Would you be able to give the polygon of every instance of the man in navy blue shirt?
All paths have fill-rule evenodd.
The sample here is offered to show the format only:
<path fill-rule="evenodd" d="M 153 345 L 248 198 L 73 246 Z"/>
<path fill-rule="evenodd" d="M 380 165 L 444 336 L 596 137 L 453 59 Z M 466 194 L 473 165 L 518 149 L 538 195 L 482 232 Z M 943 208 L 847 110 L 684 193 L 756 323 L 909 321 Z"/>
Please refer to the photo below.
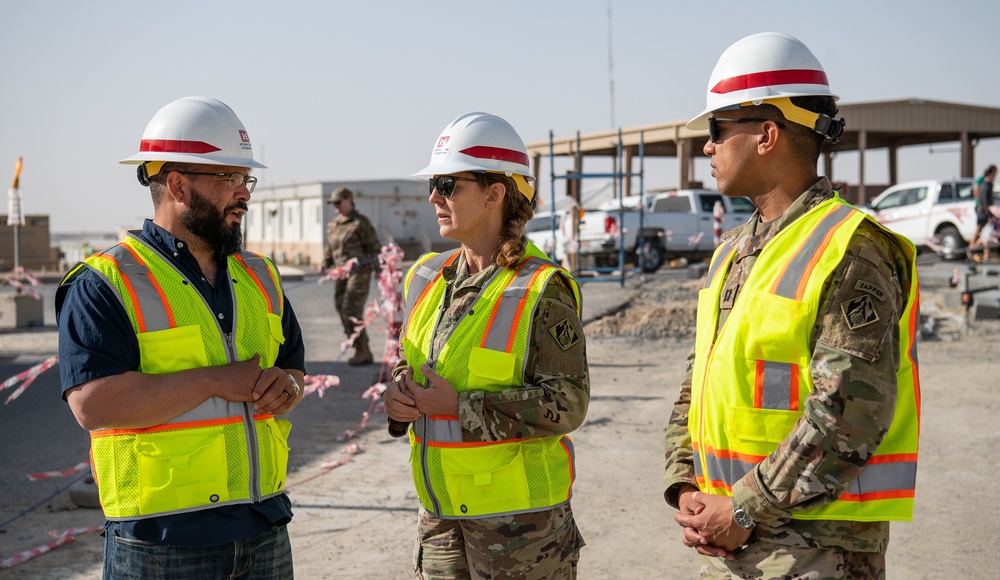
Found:
<path fill-rule="evenodd" d="M 148 124 L 138 153 L 121 163 L 138 164 L 139 183 L 150 187 L 155 214 L 120 244 L 90 258 L 67 276 L 56 295 L 62 392 L 81 426 L 91 431 L 94 468 L 106 517 L 104 578 L 292 578 L 292 558 L 286 527 L 292 516 L 290 501 L 284 493 L 288 423 L 274 417 L 291 411 L 303 397 L 304 350 L 299 323 L 282 291 L 275 266 L 257 255 L 242 250 L 241 222 L 256 180 L 248 170 L 265 167 L 253 159 L 248 133 L 229 107 L 213 98 L 189 97 L 166 105 Z"/>

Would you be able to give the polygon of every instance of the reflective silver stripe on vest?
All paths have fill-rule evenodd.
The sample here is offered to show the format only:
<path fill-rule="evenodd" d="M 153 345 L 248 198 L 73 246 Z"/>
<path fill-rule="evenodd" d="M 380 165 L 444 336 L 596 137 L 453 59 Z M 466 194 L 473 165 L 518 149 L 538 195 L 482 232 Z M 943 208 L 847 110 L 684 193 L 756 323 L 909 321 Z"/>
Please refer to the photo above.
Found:
<path fill-rule="evenodd" d="M 240 255 L 245 265 L 259 280 L 271 303 L 273 314 L 280 314 L 283 309 L 283 303 L 270 271 L 264 259 L 256 254 L 248 251 L 241 251 Z"/>
<path fill-rule="evenodd" d="M 441 253 L 426 260 L 426 261 L 415 267 L 408 286 L 407 291 L 405 311 L 408 315 L 413 312 L 416 305 L 417 300 L 430 283 L 436 280 L 441 270 L 451 257 L 461 250 L 460 248 L 449 252 Z M 404 319 L 401 332 L 404 333 L 408 322 Z"/>
<path fill-rule="evenodd" d="M 414 422 L 415 433 L 425 433 L 426 440 L 442 443 L 460 443 L 463 441 L 462 436 L 462 430 L 458 420 L 440 419 L 435 419 L 429 418 L 425 415 L 421 415 L 421 417 Z"/>
<path fill-rule="evenodd" d="M 753 470 L 757 464 L 733 458 L 719 458 L 709 454 L 704 454 L 705 460 L 709 472 L 707 478 L 710 481 L 719 481 L 730 487 Z M 703 476 L 701 462 L 695 460 L 694 465 L 696 476 Z"/>
<path fill-rule="evenodd" d="M 878 492 L 904 490 L 914 490 L 915 486 L 917 466 L 917 462 L 895 462 L 891 463 L 879 463 L 866 465 L 860 473 L 857 479 L 848 488 L 846 493 L 859 494 Z"/>
<path fill-rule="evenodd" d="M 734 250 L 731 246 L 724 242 L 720 245 L 723 249 L 711 263 L 706 277 L 705 288 L 709 288 L 711 285 L 715 276 L 718 272 L 721 266 L 729 262 L 729 257 Z"/>
<path fill-rule="evenodd" d="M 133 288 L 140 312 L 139 316 L 144 322 L 146 333 L 171 328 L 167 307 L 157 290 L 149 270 L 145 264 L 136 260 L 132 253 L 120 243 L 104 252 L 113 257 L 118 263 L 120 273 Z"/>
<path fill-rule="evenodd" d="M 575 447 L 570 437 L 564 435 L 560 439 L 561 442 L 567 450 L 570 460 L 570 477 L 571 481 L 575 481 L 576 477 Z"/>
<path fill-rule="evenodd" d="M 516 275 L 502 292 L 498 300 L 483 342 L 483 347 L 487 349 L 506 352 L 512 335 L 518 330 L 512 326 L 520 313 L 520 303 L 522 299 L 530 291 L 530 282 L 535 273 L 551 264 L 541 260 L 528 258 Z"/>
<path fill-rule="evenodd" d="M 784 273 L 774 286 L 776 295 L 791 299 L 798 299 L 800 287 L 804 288 L 808 281 L 807 276 L 809 267 L 821 246 L 836 226 L 848 218 L 854 210 L 848 206 L 840 205 L 822 219 L 812 231 L 796 253 L 788 262 Z M 758 368 L 757 372 L 764 372 L 761 382 L 762 394 L 762 408 L 788 410 L 792 410 L 792 381 L 797 379 L 798 370 L 795 364 L 765 361 L 762 369 Z"/>
<path fill-rule="evenodd" d="M 797 374 L 793 372 L 793 365 L 789 363 L 781 363 L 769 361 L 763 361 L 762 397 L 761 408 L 767 409 L 788 410 L 792 408 L 792 393 L 791 384 L 793 379 L 797 379 Z"/>
<path fill-rule="evenodd" d="M 851 207 L 840 205 L 837 209 L 825 216 L 810 234 L 794 257 L 789 261 L 784 275 L 775 286 L 775 295 L 795 299 L 800 285 L 804 286 L 807 281 L 806 277 L 807 269 L 820 246 L 837 224 L 846 219 L 854 211 Z"/>

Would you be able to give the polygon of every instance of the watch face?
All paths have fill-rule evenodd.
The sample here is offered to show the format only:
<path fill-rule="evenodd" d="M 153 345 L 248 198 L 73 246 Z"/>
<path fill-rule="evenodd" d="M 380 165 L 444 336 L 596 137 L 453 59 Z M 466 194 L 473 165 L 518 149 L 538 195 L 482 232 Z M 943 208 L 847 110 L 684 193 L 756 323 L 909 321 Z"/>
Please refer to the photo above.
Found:
<path fill-rule="evenodd" d="M 754 522 L 747 512 L 741 508 L 737 508 L 734 512 L 734 521 L 741 527 L 745 529 L 749 529 L 754 526 Z"/>

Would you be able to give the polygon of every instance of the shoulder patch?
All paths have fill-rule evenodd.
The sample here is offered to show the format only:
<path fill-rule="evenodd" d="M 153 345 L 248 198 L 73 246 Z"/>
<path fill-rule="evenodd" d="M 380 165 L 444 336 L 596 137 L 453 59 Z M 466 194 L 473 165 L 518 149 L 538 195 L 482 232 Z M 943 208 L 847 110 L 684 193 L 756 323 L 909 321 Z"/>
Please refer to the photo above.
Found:
<path fill-rule="evenodd" d="M 874 304 L 870 296 L 866 294 L 841 303 L 841 308 L 849 328 L 855 330 L 873 323 L 879 320 L 879 316 L 875 309 Z"/>
<path fill-rule="evenodd" d="M 581 338 L 570 323 L 568 319 L 564 319 L 550 328 L 549 331 L 564 352 L 579 342 Z"/>

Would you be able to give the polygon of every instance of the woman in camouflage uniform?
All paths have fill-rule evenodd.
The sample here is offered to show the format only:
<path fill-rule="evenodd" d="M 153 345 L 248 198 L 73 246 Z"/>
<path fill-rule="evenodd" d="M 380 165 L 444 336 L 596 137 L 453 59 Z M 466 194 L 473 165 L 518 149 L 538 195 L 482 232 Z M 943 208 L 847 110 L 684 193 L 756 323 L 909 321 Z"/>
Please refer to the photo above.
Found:
<path fill-rule="evenodd" d="M 385 396 L 392 434 L 400 436 L 409 431 L 414 478 L 421 505 L 414 565 L 416 578 L 492 578 L 503 574 L 534 578 L 574 578 L 582 541 L 568 503 L 573 479 L 573 447 L 567 435 L 583 422 L 589 402 L 589 379 L 579 306 L 579 289 L 569 273 L 550 261 L 523 234 L 535 204 L 525 145 L 505 120 L 480 112 L 458 117 L 439 137 L 430 166 L 417 175 L 431 176 L 429 190 L 442 236 L 462 243 L 457 250 L 420 257 L 403 282 L 408 307 L 401 338 L 403 359 Z"/>

